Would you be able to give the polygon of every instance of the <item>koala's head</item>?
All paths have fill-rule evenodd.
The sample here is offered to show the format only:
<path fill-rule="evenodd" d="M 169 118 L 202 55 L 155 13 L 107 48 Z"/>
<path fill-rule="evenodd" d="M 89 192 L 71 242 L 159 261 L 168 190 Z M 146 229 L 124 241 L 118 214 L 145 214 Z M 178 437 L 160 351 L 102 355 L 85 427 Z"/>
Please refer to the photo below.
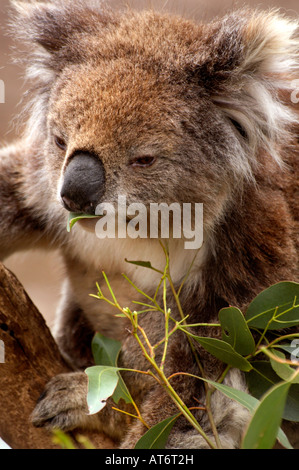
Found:
<path fill-rule="evenodd" d="M 234 191 L 240 189 L 245 181 L 252 181 L 262 153 L 279 162 L 278 146 L 287 138 L 289 125 L 295 118 L 279 99 L 278 90 L 290 88 L 297 67 L 298 49 L 297 23 L 286 19 L 274 12 L 263 13 L 249 10 L 237 11 L 209 24 L 198 24 L 176 17 L 150 12 L 119 14 L 103 8 L 98 1 L 55 0 L 50 3 L 34 2 L 17 4 L 18 13 L 17 28 L 32 50 L 28 62 L 29 75 L 36 79 L 31 118 L 27 129 L 33 141 L 42 141 L 53 194 L 71 212 L 93 213 L 99 202 L 116 202 L 118 195 L 125 195 L 128 203 L 135 202 L 179 203 L 200 202 L 204 204 L 206 221 L 212 223 L 221 213 Z"/>

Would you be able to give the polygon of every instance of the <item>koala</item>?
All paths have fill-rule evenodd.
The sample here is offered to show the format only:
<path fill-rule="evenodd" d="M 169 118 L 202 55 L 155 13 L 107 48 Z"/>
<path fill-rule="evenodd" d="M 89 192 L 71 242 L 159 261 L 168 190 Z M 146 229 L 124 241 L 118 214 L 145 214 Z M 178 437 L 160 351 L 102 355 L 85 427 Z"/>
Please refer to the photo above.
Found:
<path fill-rule="evenodd" d="M 155 268 L 163 270 L 165 261 L 159 238 L 98 238 L 95 231 L 96 219 L 81 220 L 67 233 L 69 212 L 93 215 L 100 203 L 117 204 L 119 194 L 126 196 L 127 204 L 142 203 L 148 209 L 151 203 L 203 203 L 203 225 L 204 241 L 200 249 L 185 249 L 183 237 L 176 239 L 170 234 L 168 240 L 171 276 L 176 289 L 186 276 L 180 295 L 182 308 L 190 324 L 217 322 L 219 309 L 232 305 L 244 309 L 259 292 L 281 280 L 298 280 L 298 170 L 298 108 L 291 98 L 299 68 L 299 22 L 276 11 L 262 11 L 242 8 L 207 23 L 153 11 L 115 11 L 97 0 L 53 0 L 48 1 L 14 2 L 13 32 L 27 48 L 23 55 L 31 85 L 25 110 L 24 128 L 18 140 L 0 150 L 0 259 L 15 252 L 33 247 L 59 249 L 64 263 L 64 279 L 54 332 L 57 344 L 74 372 L 52 377 L 33 412 L 33 425 L 51 429 L 93 429 L 111 436 L 120 448 L 133 448 L 146 429 L 142 423 L 112 409 L 109 402 L 99 414 L 89 415 L 86 402 L 87 378 L 84 369 L 93 364 L 90 344 L 94 333 L 98 332 L 122 342 L 119 366 L 130 369 L 148 370 L 149 366 L 132 334 L 127 319 L 116 316 L 113 308 L 91 297 L 97 282 L 106 293 L 101 271 L 105 271 L 120 304 L 131 308 L 138 295 L 123 277 L 123 272 L 143 291 L 153 296 L 161 274 L 124 260 L 150 261 Z M 210 438 L 214 439 L 208 415 L 197 404 L 206 402 L 203 382 L 191 376 L 200 372 L 186 335 L 177 330 L 170 338 L 164 372 L 167 377 L 180 372 L 192 374 L 173 376 L 172 384 Z M 175 404 L 153 378 L 127 371 L 123 377 L 149 427 L 177 413 Z M 250 416 L 244 408 L 215 391 L 212 396 L 212 412 L 223 448 L 238 448 Z M 166 448 L 201 449 L 210 445 L 181 417 L 170 434 Z M 164 316 L 151 311 L 140 315 L 140 323 L 154 345 L 164 337 Z M 207 378 L 218 379 L 224 365 L 197 344 L 195 348 Z M 232 368 L 223 382 L 246 391 L 245 375 Z M 168 285 L 167 301 L 175 320 L 182 319 Z M 219 337 L 218 328 L 196 327 L 195 334 Z M 163 347 L 157 349 L 157 360 L 162 357 Z"/>

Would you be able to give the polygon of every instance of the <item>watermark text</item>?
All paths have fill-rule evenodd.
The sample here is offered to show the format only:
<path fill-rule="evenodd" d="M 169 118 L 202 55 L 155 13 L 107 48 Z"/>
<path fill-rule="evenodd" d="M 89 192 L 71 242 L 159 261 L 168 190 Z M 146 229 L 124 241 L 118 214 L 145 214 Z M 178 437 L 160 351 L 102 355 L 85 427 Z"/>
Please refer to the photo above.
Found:
<path fill-rule="evenodd" d="M 299 79 L 295 79 L 297 80 L 293 80 L 291 84 L 291 87 L 294 88 L 293 92 L 291 94 L 291 100 L 293 104 L 298 104 L 299 102 Z"/>
<path fill-rule="evenodd" d="M 100 218 L 96 224 L 95 232 L 97 237 L 101 239 L 110 238 L 129 238 L 134 239 L 138 238 L 163 239 L 184 239 L 184 249 L 197 249 L 201 247 L 203 242 L 203 203 L 182 203 L 184 204 L 174 203 L 169 204 L 163 203 L 150 203 L 148 208 L 142 203 L 132 203 L 127 206 L 126 197 L 120 195 L 118 198 L 117 208 L 114 204 L 105 202 L 98 205 L 95 212 Z"/>
<path fill-rule="evenodd" d="M 5 102 L 5 84 L 3 80 L 0 80 L 0 104 L 4 104 Z"/>
<path fill-rule="evenodd" d="M 5 345 L 3 341 L 1 339 L 0 341 L 0 364 L 5 362 Z"/>
<path fill-rule="evenodd" d="M 299 339 L 294 339 L 291 343 L 291 348 L 293 348 L 293 350 L 291 354 L 291 361 L 296 364 L 299 364 Z"/>

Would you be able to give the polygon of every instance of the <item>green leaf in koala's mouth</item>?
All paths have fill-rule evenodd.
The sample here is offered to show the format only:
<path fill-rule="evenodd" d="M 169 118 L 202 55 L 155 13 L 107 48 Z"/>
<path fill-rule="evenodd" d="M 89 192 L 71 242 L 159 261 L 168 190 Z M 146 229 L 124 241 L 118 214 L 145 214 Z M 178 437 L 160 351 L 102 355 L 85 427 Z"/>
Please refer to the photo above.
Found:
<path fill-rule="evenodd" d="M 67 231 L 70 232 L 72 228 L 75 223 L 82 219 L 98 218 L 102 217 L 101 216 L 85 214 L 83 213 L 74 213 L 70 212 L 69 215 L 67 225 Z"/>

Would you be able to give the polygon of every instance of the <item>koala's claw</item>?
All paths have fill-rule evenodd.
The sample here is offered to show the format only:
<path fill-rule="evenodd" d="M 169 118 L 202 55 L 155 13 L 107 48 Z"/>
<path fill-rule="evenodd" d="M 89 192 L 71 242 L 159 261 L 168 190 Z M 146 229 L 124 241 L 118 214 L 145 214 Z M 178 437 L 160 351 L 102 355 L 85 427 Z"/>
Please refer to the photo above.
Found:
<path fill-rule="evenodd" d="M 59 375 L 50 380 L 41 396 L 40 397 L 32 414 L 32 423 L 37 427 L 44 427 L 50 430 L 57 429 L 65 430 L 65 431 L 80 427 L 86 427 L 88 421 L 90 417 L 88 414 L 88 408 L 86 399 L 87 393 L 87 376 L 83 373 L 69 373 Z"/>

